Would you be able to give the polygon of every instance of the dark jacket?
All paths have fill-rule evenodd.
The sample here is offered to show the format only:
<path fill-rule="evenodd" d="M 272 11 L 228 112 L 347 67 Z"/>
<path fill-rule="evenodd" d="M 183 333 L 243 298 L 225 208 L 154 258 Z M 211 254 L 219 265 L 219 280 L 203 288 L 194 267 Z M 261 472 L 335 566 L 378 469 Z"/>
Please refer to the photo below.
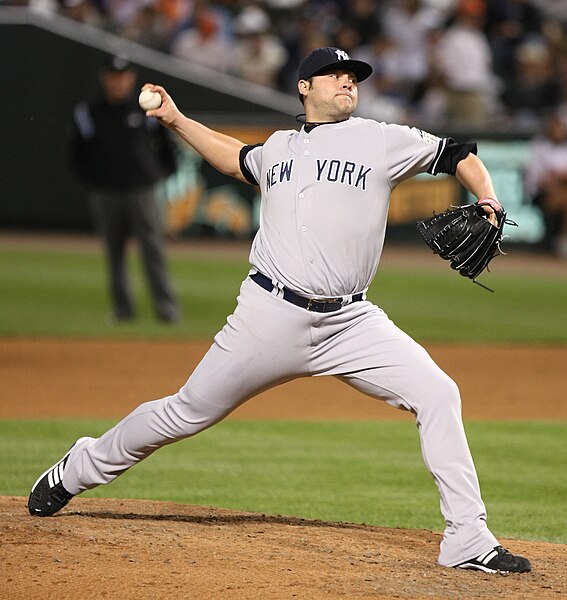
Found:
<path fill-rule="evenodd" d="M 71 164 L 80 180 L 90 187 L 101 189 L 127 189 L 155 183 L 174 172 L 176 167 L 176 147 L 167 130 L 154 119 L 148 118 L 134 101 L 121 105 L 110 105 L 101 98 L 92 103 L 82 102 L 74 108 L 70 152 Z"/>

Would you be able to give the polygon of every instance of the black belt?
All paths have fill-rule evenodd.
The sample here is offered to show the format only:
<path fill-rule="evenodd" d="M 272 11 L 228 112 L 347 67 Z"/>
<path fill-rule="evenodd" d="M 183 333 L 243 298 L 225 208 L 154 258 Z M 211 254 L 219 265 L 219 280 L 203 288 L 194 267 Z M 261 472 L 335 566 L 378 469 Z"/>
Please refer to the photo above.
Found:
<path fill-rule="evenodd" d="M 343 305 L 343 298 L 309 298 L 299 295 L 287 288 L 283 286 L 283 299 L 295 305 L 310 311 L 319 312 L 333 312 L 339 310 Z M 275 287 L 271 279 L 261 273 L 256 272 L 249 277 L 268 292 L 272 292 Z M 363 293 L 358 293 L 353 295 L 350 303 L 358 302 L 363 300 Z"/>

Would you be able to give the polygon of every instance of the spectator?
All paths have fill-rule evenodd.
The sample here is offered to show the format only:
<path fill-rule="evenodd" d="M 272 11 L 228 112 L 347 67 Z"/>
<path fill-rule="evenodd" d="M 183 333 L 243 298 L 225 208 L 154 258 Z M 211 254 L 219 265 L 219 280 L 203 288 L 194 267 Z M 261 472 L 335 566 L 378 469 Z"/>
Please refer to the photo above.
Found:
<path fill-rule="evenodd" d="M 377 34 L 370 43 L 360 48 L 352 54 L 353 58 L 369 63 L 374 70 L 369 80 L 369 86 L 360 91 L 358 113 L 361 116 L 387 122 L 395 122 L 404 121 L 407 108 L 407 103 L 400 80 L 400 74 L 398 70 L 399 58 L 398 50 L 394 43 L 385 35 Z"/>
<path fill-rule="evenodd" d="M 567 127 L 565 122 L 558 114 L 554 113 L 547 117 L 542 134 L 536 136 L 531 143 L 531 150 L 525 173 L 525 185 L 526 193 L 533 203 L 540 207 L 543 213 L 546 226 L 546 233 L 544 241 L 545 248 L 552 251 L 562 258 L 567 260 Z"/>
<path fill-rule="evenodd" d="M 540 36 L 542 28 L 542 16 L 530 0 L 491 0 L 487 5 L 485 24 L 485 29 L 493 57 L 493 69 L 497 76 L 504 79 L 508 79 L 514 74 L 516 67 L 516 50 L 519 45 L 536 36 Z"/>
<path fill-rule="evenodd" d="M 381 31 L 381 20 L 379 15 L 383 9 L 379 5 L 378 0 L 353 0 L 344 4 L 344 16 L 342 20 L 353 30 L 357 33 L 358 42 L 357 46 L 366 45 Z"/>
<path fill-rule="evenodd" d="M 140 10 L 144 6 L 148 6 L 152 4 L 152 0 L 104 0 L 103 4 L 105 17 L 105 25 L 107 29 L 116 34 L 121 35 L 122 31 L 133 21 Z"/>
<path fill-rule="evenodd" d="M 208 3 L 206 0 L 153 0 L 152 5 L 156 13 L 165 24 L 165 29 L 167 32 L 167 39 L 169 44 L 173 41 L 178 34 L 185 28 L 198 6 Z"/>
<path fill-rule="evenodd" d="M 556 21 L 560 21 L 563 24 L 567 24 L 567 3 L 562 0 L 532 0 L 533 4 L 541 11 L 545 18 Z"/>
<path fill-rule="evenodd" d="M 486 127 L 496 99 L 497 82 L 491 67 L 492 61 L 490 48 L 482 27 L 486 8 L 483 0 L 460 0 L 457 6 L 454 23 L 450 25 L 439 41 L 437 58 L 447 94 L 447 114 L 449 127 L 476 129 Z"/>
<path fill-rule="evenodd" d="M 308 0 L 264 0 L 264 2 L 270 10 L 279 11 L 289 11 L 299 7 L 304 4 Z"/>
<path fill-rule="evenodd" d="M 102 14 L 97 5 L 90 0 L 58 0 L 59 10 L 60 14 L 70 19 L 97 27 L 103 27 L 103 19 Z"/>
<path fill-rule="evenodd" d="M 438 46 L 444 31 L 442 27 L 429 30 L 426 40 L 426 57 L 428 66 L 427 71 L 427 78 L 415 100 L 407 114 L 408 124 L 413 124 L 422 127 L 424 123 L 433 130 L 447 127 L 447 95 L 442 70 L 439 65 L 438 56 Z"/>
<path fill-rule="evenodd" d="M 71 162 L 79 178 L 90 189 L 89 202 L 95 224 L 104 240 L 113 310 L 112 323 L 130 320 L 135 317 L 135 308 L 127 274 L 126 257 L 126 244 L 132 232 L 138 239 L 156 315 L 159 320 L 170 323 L 179 320 L 179 310 L 167 270 L 162 245 L 162 237 L 156 183 L 175 169 L 175 158 L 173 141 L 155 119 L 148 119 L 137 103 L 137 74 L 131 63 L 121 57 L 112 57 L 100 73 L 101 96 L 93 102 L 82 102 L 75 107 L 71 148 Z"/>
<path fill-rule="evenodd" d="M 193 18 L 193 26 L 180 33 L 175 39 L 171 47 L 171 54 L 177 57 L 193 63 L 223 72 L 228 69 L 229 59 L 231 52 L 230 45 L 221 33 L 218 15 L 209 7 L 205 5 L 196 8 Z"/>
<path fill-rule="evenodd" d="M 424 84 L 428 77 L 427 40 L 429 32 L 439 26 L 441 21 L 441 14 L 421 0 L 397 0 L 385 14 L 384 21 L 384 32 L 394 45 L 397 62 L 396 68 L 400 82 L 400 90 L 409 103 L 413 103 L 421 92 Z"/>
<path fill-rule="evenodd" d="M 151 48 L 164 52 L 169 50 L 169 46 L 171 34 L 171 27 L 164 13 L 158 12 L 155 4 L 141 5 L 133 16 L 122 28 L 120 32 L 121 37 L 137 42 Z"/>
<path fill-rule="evenodd" d="M 237 35 L 238 39 L 232 52 L 230 70 L 235 75 L 244 79 L 249 82 L 271 87 L 276 87 L 277 75 L 287 59 L 287 53 L 281 41 L 269 31 L 271 25 L 270 20 L 266 12 L 255 6 L 250 5 L 243 8 L 237 15 L 234 22 L 234 30 Z"/>
<path fill-rule="evenodd" d="M 351 24 L 347 22 L 342 22 L 336 29 L 332 38 L 333 40 L 333 44 L 337 47 L 343 48 L 347 53 L 352 54 L 361 43 L 361 38 L 357 29 Z"/>
<path fill-rule="evenodd" d="M 516 75 L 506 86 L 502 95 L 502 99 L 511 117 L 518 123 L 530 126 L 539 123 L 543 115 L 556 107 L 561 99 L 561 88 L 550 52 L 543 40 L 534 40 L 518 46 L 516 53 Z"/>

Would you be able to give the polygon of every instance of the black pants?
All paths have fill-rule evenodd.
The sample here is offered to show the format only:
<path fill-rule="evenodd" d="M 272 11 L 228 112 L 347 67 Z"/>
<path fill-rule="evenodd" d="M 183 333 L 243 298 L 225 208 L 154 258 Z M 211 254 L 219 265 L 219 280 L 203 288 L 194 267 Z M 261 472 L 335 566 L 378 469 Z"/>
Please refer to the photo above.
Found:
<path fill-rule="evenodd" d="M 132 234 L 138 241 L 156 316 L 164 321 L 176 321 L 179 316 L 179 310 L 168 272 L 164 254 L 160 212 L 154 185 L 127 190 L 113 191 L 95 191 L 91 193 L 89 200 L 91 212 L 97 229 L 104 240 L 109 278 L 109 283 L 114 315 L 119 320 L 129 319 L 135 316 L 135 307 L 126 266 L 126 248 L 128 240 Z"/>

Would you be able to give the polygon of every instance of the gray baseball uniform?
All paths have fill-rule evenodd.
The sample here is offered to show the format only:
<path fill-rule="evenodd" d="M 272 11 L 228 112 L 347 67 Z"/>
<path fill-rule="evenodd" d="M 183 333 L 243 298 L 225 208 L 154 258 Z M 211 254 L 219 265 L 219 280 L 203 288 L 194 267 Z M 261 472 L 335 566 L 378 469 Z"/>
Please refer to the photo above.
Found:
<path fill-rule="evenodd" d="M 253 268 L 242 285 L 235 312 L 215 338 L 212 347 L 177 394 L 143 404 L 99 439 L 81 441 L 71 452 L 63 477 L 63 485 L 72 495 L 111 480 L 161 446 L 194 435 L 217 422 L 250 397 L 285 381 L 304 375 L 333 375 L 364 393 L 415 414 L 425 463 L 441 492 L 441 509 L 447 524 L 438 562 L 451 567 L 498 544 L 487 528 L 485 509 L 461 420 L 460 396 L 456 384 L 437 366 L 422 347 L 394 325 L 380 308 L 365 300 L 365 293 L 377 269 L 383 244 L 390 192 L 399 182 L 420 172 L 435 173 L 446 155 L 458 153 L 450 139 L 440 139 L 419 130 L 352 117 L 342 122 L 274 133 L 262 146 L 245 147 L 241 153 L 242 171 L 250 181 L 259 183 L 262 194 L 261 221 L 249 258 Z"/>

